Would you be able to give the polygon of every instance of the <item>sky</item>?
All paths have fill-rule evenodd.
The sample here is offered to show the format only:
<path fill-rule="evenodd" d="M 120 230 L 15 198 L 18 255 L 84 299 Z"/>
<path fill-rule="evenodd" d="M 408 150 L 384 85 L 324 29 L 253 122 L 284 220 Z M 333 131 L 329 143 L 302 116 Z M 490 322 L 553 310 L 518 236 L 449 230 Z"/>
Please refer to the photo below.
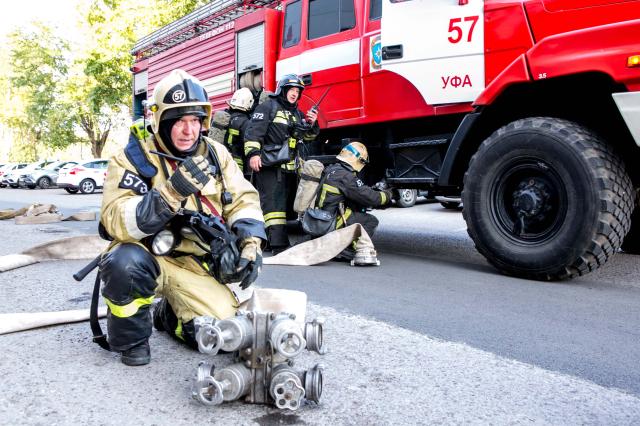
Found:
<path fill-rule="evenodd" d="M 76 39 L 78 33 L 75 27 L 78 17 L 78 13 L 76 10 L 76 5 L 83 0 L 16 0 L 18 1 L 3 2 L 3 10 L 0 16 L 0 40 L 3 40 L 7 34 L 17 27 L 22 26 L 33 20 L 38 20 L 48 23 L 57 29 L 57 34 L 69 40 Z"/>

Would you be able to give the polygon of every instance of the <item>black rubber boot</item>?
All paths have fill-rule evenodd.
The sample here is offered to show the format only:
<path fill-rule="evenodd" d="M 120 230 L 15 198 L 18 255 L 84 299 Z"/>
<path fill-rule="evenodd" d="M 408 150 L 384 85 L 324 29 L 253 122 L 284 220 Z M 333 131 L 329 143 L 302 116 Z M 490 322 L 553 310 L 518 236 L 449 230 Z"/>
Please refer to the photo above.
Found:
<path fill-rule="evenodd" d="M 145 365 L 149 363 L 151 358 L 150 355 L 150 347 L 148 341 L 145 341 L 127 350 L 122 351 L 121 360 L 125 365 L 132 366 L 138 366 Z"/>

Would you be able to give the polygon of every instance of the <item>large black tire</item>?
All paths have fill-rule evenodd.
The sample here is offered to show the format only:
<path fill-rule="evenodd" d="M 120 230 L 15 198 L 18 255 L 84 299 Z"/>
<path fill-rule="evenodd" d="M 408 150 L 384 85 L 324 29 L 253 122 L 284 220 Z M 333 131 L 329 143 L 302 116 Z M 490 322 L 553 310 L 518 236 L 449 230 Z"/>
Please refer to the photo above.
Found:
<path fill-rule="evenodd" d="M 625 237 L 621 248 L 625 253 L 632 254 L 640 254 L 640 189 L 636 189 L 636 206 L 631 219 L 631 228 Z"/>
<path fill-rule="evenodd" d="M 95 191 L 96 187 L 96 182 L 91 179 L 86 179 L 82 180 L 79 185 L 79 190 L 84 194 L 91 194 Z"/>
<path fill-rule="evenodd" d="M 47 189 L 51 187 L 51 179 L 45 175 L 38 180 L 37 185 L 42 189 Z"/>
<path fill-rule="evenodd" d="M 416 204 L 417 196 L 417 189 L 396 189 L 395 192 L 395 199 L 397 206 L 404 208 L 410 207 Z"/>
<path fill-rule="evenodd" d="M 555 280 L 576 277 L 592 271 L 602 265 L 617 251 L 630 227 L 633 204 L 633 191 L 631 182 L 620 159 L 605 142 L 584 127 L 566 120 L 542 117 L 521 119 L 499 129 L 483 142 L 471 160 L 464 178 L 463 213 L 470 235 L 479 251 L 492 264 L 505 273 L 525 278 L 541 280 Z"/>
<path fill-rule="evenodd" d="M 77 189 L 66 187 L 67 188 L 63 188 L 70 194 L 74 194 L 78 192 L 78 189 Z"/>

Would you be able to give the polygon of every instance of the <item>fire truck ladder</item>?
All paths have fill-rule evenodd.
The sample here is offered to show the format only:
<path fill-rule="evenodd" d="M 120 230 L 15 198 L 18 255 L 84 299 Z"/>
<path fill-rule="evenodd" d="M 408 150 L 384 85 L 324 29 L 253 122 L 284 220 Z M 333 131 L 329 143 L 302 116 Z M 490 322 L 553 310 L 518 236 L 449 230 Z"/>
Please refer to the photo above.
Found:
<path fill-rule="evenodd" d="M 153 56 L 204 33 L 222 25 L 259 8 L 279 4 L 279 0 L 215 0 L 199 8 L 187 15 L 159 29 L 137 41 L 131 52 L 138 60 Z"/>

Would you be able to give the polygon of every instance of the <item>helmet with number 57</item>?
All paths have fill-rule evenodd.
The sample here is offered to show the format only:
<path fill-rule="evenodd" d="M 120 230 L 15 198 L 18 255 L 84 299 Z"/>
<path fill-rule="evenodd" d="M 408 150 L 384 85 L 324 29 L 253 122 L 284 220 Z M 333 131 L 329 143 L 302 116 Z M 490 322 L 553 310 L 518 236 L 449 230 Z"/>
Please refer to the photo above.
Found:
<path fill-rule="evenodd" d="M 172 143 L 163 122 L 172 122 L 188 115 L 192 115 L 201 118 L 202 132 L 209 129 L 212 108 L 209 102 L 207 93 L 200 81 L 180 68 L 172 71 L 157 83 L 154 89 L 152 102 L 150 108 L 153 114 L 152 129 L 164 150 L 174 151 L 171 146 Z"/>

